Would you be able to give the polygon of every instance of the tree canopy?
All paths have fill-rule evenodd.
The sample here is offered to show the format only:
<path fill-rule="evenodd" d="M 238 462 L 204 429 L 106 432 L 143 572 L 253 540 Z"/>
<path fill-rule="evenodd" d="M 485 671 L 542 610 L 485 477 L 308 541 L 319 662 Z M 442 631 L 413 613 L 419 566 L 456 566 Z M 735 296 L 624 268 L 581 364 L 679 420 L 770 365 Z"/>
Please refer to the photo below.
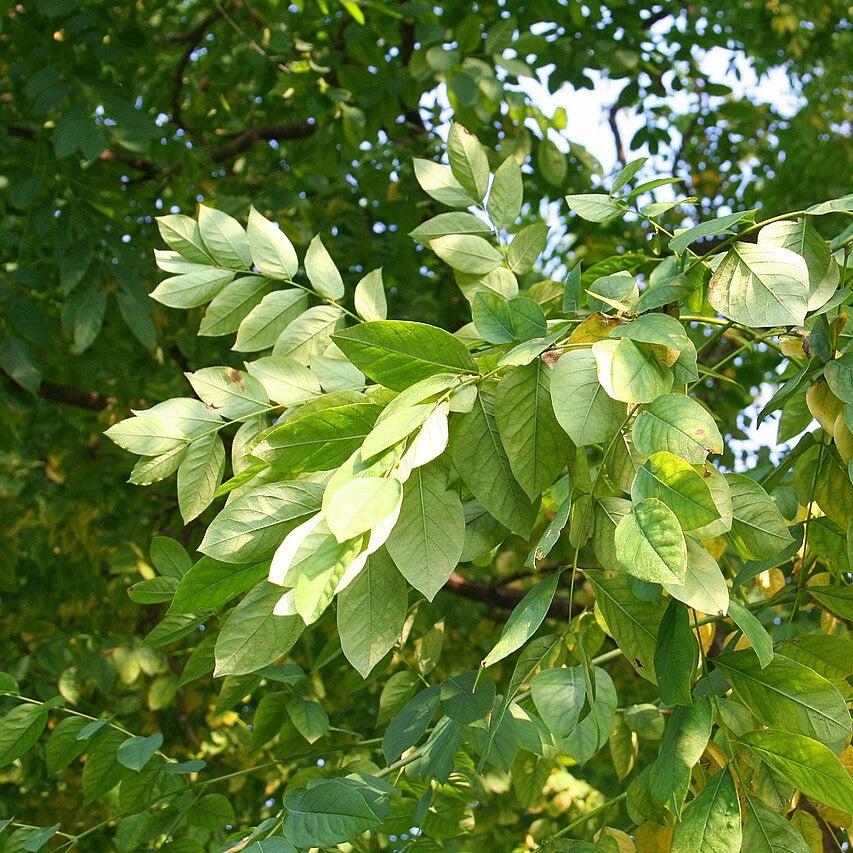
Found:
<path fill-rule="evenodd" d="M 455 4 L 103 3 L 42 0 L 3 9 L 1 235 L 9 248 L 0 283 L 5 560 L 0 561 L 0 843 L 7 849 L 225 850 L 394 849 L 812 850 L 840 842 L 851 824 L 850 668 L 853 381 L 848 317 L 851 195 L 845 65 L 851 38 L 839 3 L 719 4 Z M 617 165 L 611 174 L 572 137 L 571 109 L 543 107 L 537 85 L 555 94 L 600 86 L 618 80 L 621 92 L 602 107 Z M 725 50 L 741 72 L 785 74 L 793 96 L 785 109 L 739 92 L 707 70 L 712 52 Z"/>

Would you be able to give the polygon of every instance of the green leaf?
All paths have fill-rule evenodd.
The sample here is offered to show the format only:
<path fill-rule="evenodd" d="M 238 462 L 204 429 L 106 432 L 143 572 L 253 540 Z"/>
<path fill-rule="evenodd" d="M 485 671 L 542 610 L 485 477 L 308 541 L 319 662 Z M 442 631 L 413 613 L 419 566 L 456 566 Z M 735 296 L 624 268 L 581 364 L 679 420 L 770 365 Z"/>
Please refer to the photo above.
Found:
<path fill-rule="evenodd" d="M 371 403 L 354 403 L 346 405 L 330 407 L 289 419 L 267 431 L 252 451 L 253 455 L 271 464 L 276 471 L 293 474 L 314 471 L 332 470 L 347 460 L 360 446 L 373 427 L 381 409 Z"/>
<path fill-rule="evenodd" d="M 853 588 L 842 586 L 809 586 L 806 591 L 825 607 L 843 619 L 849 620 L 853 619 Z"/>
<path fill-rule="evenodd" d="M 630 404 L 649 403 L 659 396 L 670 393 L 673 383 L 673 375 L 671 370 L 663 365 L 655 358 L 628 339 L 616 340 L 601 340 L 593 344 L 592 349 L 596 361 L 598 381 L 610 397 Z"/>
<path fill-rule="evenodd" d="M 637 736 L 628 728 L 623 715 L 617 713 L 608 743 L 612 763 L 618 779 L 621 781 L 629 775 L 634 766 L 638 751 L 638 743 Z"/>
<path fill-rule="evenodd" d="M 270 404 L 268 396 L 262 384 L 254 377 L 232 368 L 222 367 L 208 367 L 186 375 L 195 392 L 207 405 L 227 419 L 243 419 L 268 409 Z"/>
<path fill-rule="evenodd" d="M 498 386 L 496 416 L 501 441 L 506 451 L 513 474 L 530 499 L 534 500 L 557 479 L 564 470 L 568 454 L 564 435 L 554 415 L 550 395 L 551 376 L 549 367 L 539 358 L 529 364 L 513 368 L 502 378 Z"/>
<path fill-rule="evenodd" d="M 381 320 L 387 318 L 387 305 L 381 268 L 367 273 L 357 284 L 354 294 L 354 305 L 357 313 L 365 321 Z"/>
<path fill-rule="evenodd" d="M 225 795 L 217 793 L 210 793 L 202 796 L 193 802 L 186 814 L 186 820 L 191 825 L 210 830 L 219 830 L 236 817 L 230 801 Z"/>
<path fill-rule="evenodd" d="M 810 215 L 822 215 L 853 210 L 853 194 L 849 194 L 832 200 L 823 202 L 810 207 L 804 212 Z"/>
<path fill-rule="evenodd" d="M 490 171 L 485 149 L 476 137 L 460 124 L 455 121 L 451 126 L 447 143 L 448 158 L 454 176 L 465 190 L 477 201 L 482 201 L 488 188 Z"/>
<path fill-rule="evenodd" d="M 200 551 L 217 560 L 229 563 L 257 562 L 271 556 L 286 534 L 320 508 L 323 486 L 308 482 L 270 483 L 257 487 L 231 501 L 214 519 L 208 528 L 199 547 Z"/>
<path fill-rule="evenodd" d="M 273 356 L 288 357 L 307 365 L 315 357 L 322 354 L 330 343 L 333 333 L 344 326 L 344 314 L 342 309 L 334 305 L 317 305 L 304 312 L 290 323 L 278 337 L 273 348 Z"/>
<path fill-rule="evenodd" d="M 540 141 L 537 151 L 537 165 L 546 182 L 555 187 L 563 186 L 568 168 L 566 157 L 553 141 L 546 137 Z M 522 63 L 523 73 L 530 73 Z M 506 67 L 507 60 L 501 60 Z"/>
<path fill-rule="evenodd" d="M 440 462 L 436 461 L 413 470 L 404 487 L 402 504 L 398 520 L 386 543 L 387 549 L 405 579 L 430 601 L 443 586 L 461 559 L 465 533 L 465 519 L 462 504 L 457 491 L 448 487 L 447 468 Z"/>
<path fill-rule="evenodd" d="M 339 542 L 343 542 L 370 530 L 397 510 L 402 499 L 402 485 L 397 479 L 366 476 L 353 479 L 336 489 L 327 501 L 324 495 L 323 512 L 327 525 Z"/>
<path fill-rule="evenodd" d="M 809 274 L 805 261 L 790 250 L 765 244 L 736 243 L 729 251 L 716 269 L 708 285 L 708 300 L 715 309 L 729 319 L 753 327 L 764 327 L 802 325 L 808 308 Z"/>
<path fill-rule="evenodd" d="M 45 727 L 48 718 L 47 709 L 41 705 L 19 705 L 0 718 L 0 767 L 5 767 L 24 755 L 38 740 Z"/>
<path fill-rule="evenodd" d="M 631 181 L 634 176 L 641 170 L 648 160 L 648 157 L 641 157 L 633 160 L 624 166 L 616 176 L 611 185 L 610 193 L 614 194 Z"/>
<path fill-rule="evenodd" d="M 632 432 L 635 447 L 642 455 L 650 455 L 661 450 L 666 450 L 693 465 L 699 465 L 704 463 L 708 453 L 721 454 L 723 450 L 722 438 L 712 415 L 697 402 L 682 394 L 665 394 L 654 400 L 637 418 L 633 425 Z"/>
<path fill-rule="evenodd" d="M 589 348 L 565 352 L 554 365 L 551 378 L 551 400 L 557 420 L 577 447 L 609 442 L 619 429 L 625 419 L 626 410 L 624 405 L 608 396 L 598 379 L 595 357 Z"/>
<path fill-rule="evenodd" d="M 292 243 L 276 224 L 267 219 L 252 207 L 249 214 L 247 232 L 252 260 L 264 276 L 279 280 L 290 280 L 298 271 L 298 259 Z"/>
<path fill-rule="evenodd" d="M 496 689 L 493 681 L 488 678 L 479 678 L 479 672 L 469 671 L 446 679 L 441 686 L 441 697 L 443 712 L 456 722 L 467 725 L 479 720 L 483 720 L 493 707 Z"/>
<path fill-rule="evenodd" d="M 570 210 L 590 222 L 606 222 L 615 218 L 627 210 L 627 205 L 612 198 L 608 195 L 600 193 L 573 194 L 565 197 Z"/>
<path fill-rule="evenodd" d="M 616 714 L 617 696 L 614 684 L 607 672 L 595 666 L 592 671 L 592 689 L 587 688 L 589 711 L 568 735 L 560 740 L 560 747 L 579 764 L 584 764 L 589 760 L 606 744 L 612 730 Z"/>
<path fill-rule="evenodd" d="M 715 663 L 724 673 L 744 703 L 758 720 L 768 727 L 783 727 L 790 732 L 802 734 L 828 744 L 840 743 L 851 735 L 851 725 L 844 698 L 832 683 L 805 665 L 778 654 L 763 669 L 754 649 L 744 649 L 715 657 Z"/>
<path fill-rule="evenodd" d="M 118 785 L 128 770 L 118 762 L 117 751 L 126 738 L 125 734 L 113 728 L 104 728 L 93 740 L 88 750 L 82 776 L 82 788 L 84 796 L 84 802 L 89 803 L 93 800 L 102 797 Z"/>
<path fill-rule="evenodd" d="M 484 275 L 495 269 L 503 260 L 502 253 L 482 237 L 468 234 L 464 235 L 454 234 L 436 238 L 431 241 L 430 246 L 437 255 L 453 269 L 463 273 L 479 275 Z"/>
<path fill-rule="evenodd" d="M 119 446 L 133 453 L 149 456 L 157 456 L 175 451 L 184 445 L 186 441 L 203 436 L 222 424 L 222 419 L 199 400 L 188 398 L 175 398 L 140 412 L 136 416 L 123 420 L 106 430 L 105 434 Z"/>
<path fill-rule="evenodd" d="M 449 167 L 423 159 L 413 158 L 415 176 L 422 189 L 435 200 L 450 207 L 465 208 L 475 204 L 475 201 L 454 176 Z"/>
<path fill-rule="evenodd" d="M 661 701 L 667 705 L 693 705 L 693 700 L 691 693 L 694 677 L 699 660 L 699 651 L 691 625 L 688 609 L 677 601 L 671 599 L 659 627 L 658 644 L 655 656 L 655 670 L 660 691 Z"/>
<path fill-rule="evenodd" d="M 743 633 L 749 641 L 761 667 L 765 667 L 774 661 L 773 644 L 772 639 L 761 623 L 750 611 L 736 599 L 732 598 L 729 602 L 728 614 L 732 620 Z"/>
<path fill-rule="evenodd" d="M 439 705 L 440 699 L 440 685 L 434 685 L 422 690 L 406 703 L 390 722 L 383 737 L 382 749 L 388 764 L 397 761 L 405 750 L 416 745 L 426 731 Z"/>
<path fill-rule="evenodd" d="M 41 371 L 33 353 L 28 345 L 21 339 L 14 337 L 5 337 L 0 343 L 0 366 L 7 375 L 23 388 L 33 394 L 38 392 L 42 379 Z"/>
<path fill-rule="evenodd" d="M 351 580 L 363 568 L 367 555 L 365 548 L 368 537 L 364 535 L 340 542 L 333 536 L 322 516 L 318 515 L 290 533 L 276 553 L 271 564 L 270 579 L 291 588 L 279 604 L 279 613 L 299 613 L 306 625 L 311 624 L 319 618 L 331 602 L 338 588 Z"/>
<path fill-rule="evenodd" d="M 337 621 L 342 651 L 353 666 L 365 679 L 395 644 L 401 635 L 407 612 L 408 596 L 406 586 L 402 576 L 385 551 L 381 549 L 369 556 L 365 567 L 354 580 L 339 595 L 337 611 Z"/>
<path fill-rule="evenodd" d="M 318 379 L 308 368 L 291 358 L 273 355 L 255 360 L 246 364 L 247 369 L 254 383 L 260 383 L 261 389 L 272 402 L 285 406 L 292 406 L 319 396 L 323 393 Z"/>
<path fill-rule="evenodd" d="M 175 540 L 164 536 L 155 536 L 152 540 L 150 550 L 151 563 L 160 575 L 180 579 L 192 566 L 192 560 L 187 552 L 181 544 Z"/>
<path fill-rule="evenodd" d="M 553 572 L 550 576 L 540 581 L 529 590 L 513 610 L 502 631 L 501 636 L 482 662 L 482 667 L 489 667 L 508 656 L 523 646 L 535 633 L 545 619 L 556 591 L 560 576 L 560 572 Z"/>
<path fill-rule="evenodd" d="M 709 552 L 692 538 L 686 538 L 687 548 L 687 570 L 683 584 L 665 583 L 664 588 L 674 598 L 702 613 L 718 615 L 724 615 L 729 612 L 730 602 L 728 586 L 717 562 Z"/>
<path fill-rule="evenodd" d="M 83 728 L 89 724 L 86 719 L 78 717 L 67 717 L 59 722 L 50 734 L 45 745 L 45 757 L 48 774 L 58 773 L 69 765 L 87 749 L 87 740 L 78 737 Z"/>
<path fill-rule="evenodd" d="M 607 628 L 607 633 L 614 638 L 627 659 L 642 676 L 650 681 L 655 682 L 653 662 L 657 645 L 658 630 L 664 611 L 663 601 L 641 601 L 634 593 L 631 579 L 626 573 L 606 571 L 589 573 L 588 579 L 595 592 L 597 605 L 603 615 Z"/>
<path fill-rule="evenodd" d="M 591 310 L 606 313 L 616 308 L 621 311 L 629 310 L 639 298 L 639 291 L 636 278 L 626 271 L 620 271 L 613 274 L 595 278 L 591 285 L 586 289 L 588 306 Z"/>
<path fill-rule="evenodd" d="M 516 159 L 511 155 L 505 159 L 495 172 L 487 204 L 487 211 L 496 227 L 504 229 L 510 228 L 516 221 L 520 213 L 523 200 L 523 182 L 520 168 Z"/>
<path fill-rule="evenodd" d="M 734 780 L 729 769 L 725 767 L 707 781 L 701 793 L 686 806 L 681 819 L 676 825 L 672 839 L 673 849 L 685 853 L 740 853 L 742 841 L 740 802 Z"/>
<path fill-rule="evenodd" d="M 640 316 L 634 320 L 611 330 L 610 337 L 617 338 L 627 338 L 636 342 L 659 346 L 679 352 L 689 346 L 690 342 L 682 324 L 675 318 L 662 313 L 649 313 Z"/>
<path fill-rule="evenodd" d="M 676 516 L 664 502 L 654 497 L 647 497 L 634 504 L 630 513 L 623 517 L 616 526 L 615 537 L 616 557 L 622 569 L 633 576 L 652 583 L 680 583 L 684 581 L 687 567 L 687 552 L 685 538 Z"/>
<path fill-rule="evenodd" d="M 531 683 L 531 694 L 536 708 L 550 732 L 558 739 L 568 736 L 576 728 L 586 697 L 586 678 L 581 666 L 566 668 L 553 668 L 545 669 L 535 675 Z M 590 703 L 594 702 L 594 697 L 590 696 Z"/>
<path fill-rule="evenodd" d="M 522 536 L 529 536 L 536 516 L 536 505 L 531 502 L 513 475 L 495 420 L 495 404 L 492 390 L 482 385 L 472 411 L 455 415 L 451 423 L 450 448 L 454 463 L 467 487 L 493 517 L 506 527 Z"/>
<path fill-rule="evenodd" d="M 853 781 L 849 772 L 832 751 L 824 744 L 803 735 L 791 732 L 786 730 L 757 730 L 740 737 L 741 742 L 752 748 L 767 764 L 807 796 L 847 814 L 853 813 Z"/>
<path fill-rule="evenodd" d="M 752 219 L 756 210 L 747 210 L 721 216 L 716 219 L 703 222 L 695 226 L 684 229 L 678 229 L 669 243 L 670 250 L 677 254 L 681 254 L 692 243 L 702 238 L 735 233 L 732 226 L 746 219 Z"/>
<path fill-rule="evenodd" d="M 547 322 L 542 308 L 533 300 L 527 297 L 521 296 L 507 300 L 498 294 L 490 291 L 476 293 L 472 306 L 472 317 L 477 333 L 488 342 L 496 344 L 524 341 L 544 336 L 547 331 Z"/>
<path fill-rule="evenodd" d="M 244 230 L 237 220 L 222 211 L 199 204 L 198 210 L 198 220 L 200 235 L 206 249 L 218 265 L 231 269 L 244 270 L 251 269 L 253 261 L 248 238 Z"/>
<path fill-rule="evenodd" d="M 376 829 L 391 810 L 387 797 L 391 789 L 382 787 L 382 781 L 358 774 L 344 778 L 318 779 L 308 788 L 289 791 L 284 798 L 285 816 L 283 826 L 284 835 L 294 846 L 300 849 L 331 846 L 355 839 L 367 831 Z"/>
<path fill-rule="evenodd" d="M 199 267 L 196 271 L 171 277 L 164 280 L 150 293 L 151 298 L 168 307 L 184 309 L 194 308 L 209 302 L 220 293 L 226 285 L 234 279 L 235 272 L 215 267 Z"/>
<path fill-rule="evenodd" d="M 137 772 L 141 771 L 161 746 L 163 742 L 163 735 L 158 732 L 147 737 L 139 736 L 133 736 L 122 742 L 117 751 L 117 760 L 121 765 Z"/>
<path fill-rule="evenodd" d="M 518 275 L 528 272 L 534 266 L 540 255 L 545 250 L 549 229 L 545 223 L 533 223 L 521 229 L 512 239 L 507 254 L 507 265 L 512 272 Z"/>
<path fill-rule="evenodd" d="M 240 352 L 254 352 L 272 347 L 290 323 L 303 313 L 308 308 L 308 296 L 304 291 L 295 289 L 276 290 L 266 295 L 245 317 L 240 323 L 233 349 Z"/>
<path fill-rule="evenodd" d="M 456 337 L 441 329 L 417 322 L 381 320 L 362 324 L 337 333 L 333 337 L 339 347 L 355 365 L 373 380 L 393 390 L 401 391 L 416 382 L 438 373 L 477 373 L 476 365 L 464 345 Z"/>
<path fill-rule="evenodd" d="M 225 465 L 225 451 L 221 438 L 214 432 L 207 436 L 199 438 L 191 443 L 183 460 L 178 468 L 177 481 L 177 490 L 179 506 L 182 518 L 187 523 L 202 513 L 212 501 L 223 476 Z"/>
<path fill-rule="evenodd" d="M 297 695 L 290 695 L 286 702 L 287 711 L 294 726 L 304 739 L 312 744 L 325 734 L 329 727 L 329 720 L 324 708 L 317 702 L 305 699 Z"/>
<path fill-rule="evenodd" d="M 452 212 L 439 214 L 426 221 L 408 234 L 411 238 L 423 244 L 428 244 L 432 239 L 453 234 L 471 234 L 485 237 L 491 235 L 491 230 L 487 222 L 475 215 L 465 212 Z"/>
<path fill-rule="evenodd" d="M 809 282 L 808 311 L 816 311 L 833 296 L 840 281 L 839 267 L 826 242 L 805 216 L 795 221 L 785 220 L 772 223 L 765 226 L 758 232 L 758 245 L 766 244 L 790 250 L 801 256 L 807 265 Z"/>
<path fill-rule="evenodd" d="M 536 544 L 529 552 L 524 566 L 535 569 L 537 560 L 542 560 L 549 555 L 567 524 L 571 510 L 572 502 L 571 484 L 567 476 L 555 485 L 555 492 L 562 484 L 565 489 L 565 495 L 559 503 L 555 512 Z"/>
<path fill-rule="evenodd" d="M 733 517 L 731 529 L 727 536 L 741 556 L 753 560 L 761 560 L 773 557 L 793 542 L 786 523 L 775 503 L 757 481 L 740 474 L 727 474 L 726 479 L 730 488 Z"/>
<path fill-rule="evenodd" d="M 639 502 L 646 498 L 656 498 L 665 503 L 672 511 L 685 531 L 690 531 L 711 523 L 720 517 L 719 513 L 704 478 L 687 462 L 667 451 L 659 451 L 651 456 L 637 472 L 631 490 L 632 501 Z"/>
<path fill-rule="evenodd" d="M 238 675 L 254 672 L 282 657 L 292 648 L 306 626 L 298 616 L 274 616 L 273 610 L 282 593 L 281 588 L 262 580 L 228 615 L 217 638 L 215 649 L 215 676 Z"/>
<path fill-rule="evenodd" d="M 268 567 L 266 563 L 235 567 L 231 562 L 223 563 L 209 557 L 202 557 L 180 581 L 168 612 L 175 614 L 207 613 L 214 611 L 238 595 L 256 584 L 266 576 Z"/>
<path fill-rule="evenodd" d="M 194 219 L 188 216 L 179 214 L 171 214 L 155 218 L 161 236 L 168 246 L 188 261 L 195 263 L 207 265 L 213 264 L 213 259 L 202 241 L 198 224 Z"/>
<path fill-rule="evenodd" d="M 169 601 L 174 594 L 178 584 L 178 580 L 171 578 L 156 577 L 137 582 L 128 588 L 128 597 L 137 604 L 151 604 Z"/>
<path fill-rule="evenodd" d="M 222 336 L 237 331 L 245 317 L 258 305 L 271 288 L 271 283 L 266 278 L 258 276 L 246 276 L 234 280 L 215 296 L 209 305 L 201 322 L 198 334 L 202 336 Z"/>
<path fill-rule="evenodd" d="M 781 815 L 771 811 L 750 795 L 745 795 L 745 817 L 743 829 L 742 849 L 758 853 L 809 853 L 810 849 L 803 838 L 791 824 Z"/>
<path fill-rule="evenodd" d="M 345 294 L 345 287 L 340 274 L 331 257 L 322 242 L 320 236 L 316 235 L 312 240 L 306 253 L 304 262 L 306 273 L 316 292 L 322 296 L 332 299 L 339 299 Z"/>
<path fill-rule="evenodd" d="M 679 818 L 689 787 L 692 768 L 698 763 L 709 741 L 713 720 L 712 708 L 709 700 L 705 699 L 696 702 L 691 706 L 676 706 L 666 723 L 658 757 L 650 769 L 649 786 L 651 797 L 656 804 L 668 808 Z"/>

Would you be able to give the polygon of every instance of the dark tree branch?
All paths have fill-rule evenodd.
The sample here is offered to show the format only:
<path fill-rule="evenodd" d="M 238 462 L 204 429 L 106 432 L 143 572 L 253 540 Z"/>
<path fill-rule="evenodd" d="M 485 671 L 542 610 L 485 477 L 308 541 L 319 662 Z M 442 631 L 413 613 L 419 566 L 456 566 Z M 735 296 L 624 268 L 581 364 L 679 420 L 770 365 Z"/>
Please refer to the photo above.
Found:
<path fill-rule="evenodd" d="M 496 587 L 482 581 L 465 578 L 461 573 L 454 571 L 445 585 L 446 590 L 467 599 L 480 602 L 499 609 L 510 611 L 517 605 L 524 596 L 525 591 L 504 587 Z M 578 613 L 565 598 L 555 598 L 550 607 L 548 613 L 550 617 L 566 621 Z"/>
<path fill-rule="evenodd" d="M 238 133 L 227 143 L 221 146 L 210 149 L 209 153 L 213 162 L 220 162 L 230 159 L 248 149 L 259 141 L 266 140 L 291 140 L 305 138 L 314 134 L 317 128 L 316 122 L 302 121 L 291 124 L 267 126 L 246 129 Z"/>
<path fill-rule="evenodd" d="M 116 403 L 116 398 L 100 394 L 99 392 L 81 390 L 55 383 L 44 381 L 40 385 L 38 396 L 43 399 L 76 407 L 91 411 L 100 411 Z"/>
<path fill-rule="evenodd" d="M 627 161 L 624 145 L 620 130 L 618 126 L 617 117 L 620 108 L 615 102 L 610 108 L 608 114 L 608 123 L 613 136 L 617 160 L 620 165 L 624 167 Z"/>

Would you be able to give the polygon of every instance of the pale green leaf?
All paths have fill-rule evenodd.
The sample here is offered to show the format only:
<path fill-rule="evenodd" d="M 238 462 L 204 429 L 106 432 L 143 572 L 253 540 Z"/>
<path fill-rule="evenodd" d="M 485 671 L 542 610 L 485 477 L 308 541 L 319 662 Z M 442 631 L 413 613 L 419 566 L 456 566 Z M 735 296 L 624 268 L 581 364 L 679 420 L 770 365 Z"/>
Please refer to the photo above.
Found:
<path fill-rule="evenodd" d="M 322 296 L 332 299 L 340 299 L 344 294 L 345 290 L 343 281 L 337 268 L 321 240 L 320 235 L 316 235 L 312 240 L 306 253 L 304 262 L 306 273 L 316 292 Z"/>
<path fill-rule="evenodd" d="M 454 234 L 436 238 L 431 241 L 430 246 L 441 259 L 455 270 L 464 273 L 476 275 L 484 275 L 495 269 L 503 260 L 502 253 L 482 237 L 468 234 L 462 235 Z"/>
<path fill-rule="evenodd" d="M 399 518 L 386 543 L 387 549 L 402 574 L 411 585 L 431 601 L 445 583 L 461 559 L 465 532 L 465 520 L 461 501 L 456 490 L 448 488 L 446 467 L 437 461 L 413 470 L 405 485 Z"/>
<path fill-rule="evenodd" d="M 665 449 L 693 465 L 703 464 L 709 453 L 719 454 L 723 452 L 722 438 L 713 417 L 705 408 L 691 398 L 681 394 L 667 394 L 659 397 L 640 413 L 632 427 L 632 435 L 636 449 L 645 456 Z"/>
<path fill-rule="evenodd" d="M 650 497 L 659 499 L 671 509 L 683 529 L 688 532 L 715 521 L 720 516 L 705 480 L 689 463 L 667 451 L 659 451 L 648 458 L 637 472 L 631 490 L 632 499 L 637 502 Z"/>
<path fill-rule="evenodd" d="M 551 378 L 551 400 L 557 420 L 577 447 L 608 442 L 614 436 L 625 419 L 625 405 L 609 397 L 598 380 L 595 357 L 589 348 L 565 352 L 554 366 Z"/>
<path fill-rule="evenodd" d="M 249 214 L 247 233 L 253 261 L 263 275 L 279 280 L 290 280 L 298 271 L 298 259 L 292 243 L 276 224 L 267 219 L 252 207 Z"/>
<path fill-rule="evenodd" d="M 491 666 L 519 649 L 529 640 L 544 621 L 554 597 L 560 576 L 560 572 L 553 572 L 550 576 L 539 582 L 529 590 L 513 610 L 504 628 L 498 641 L 482 661 L 482 667 Z"/>
<path fill-rule="evenodd" d="M 655 583 L 682 583 L 685 577 L 687 564 L 687 550 L 683 532 L 676 516 L 664 502 L 654 497 L 647 497 L 638 501 L 629 513 L 616 526 L 615 539 L 616 557 L 623 570 L 639 579 Z"/>
<path fill-rule="evenodd" d="M 341 645 L 344 655 L 363 678 L 367 678 L 371 671 L 385 656 L 401 636 L 406 616 L 408 599 L 406 586 L 402 576 L 386 552 L 381 549 L 369 556 L 365 567 L 354 580 L 339 595 L 337 610 L 337 622 Z"/>
<path fill-rule="evenodd" d="M 809 275 L 806 262 L 791 250 L 765 244 L 736 243 L 728 252 L 713 274 L 708 287 L 708 300 L 715 309 L 729 319 L 753 327 L 791 326 L 802 325 L 808 308 L 809 286 Z"/>
<path fill-rule="evenodd" d="M 466 191 L 477 201 L 482 201 L 488 188 L 490 171 L 485 149 L 476 137 L 460 124 L 455 121 L 451 126 L 447 144 L 448 159 L 454 176 Z"/>
<path fill-rule="evenodd" d="M 222 211 L 200 204 L 198 210 L 198 220 L 200 235 L 206 249 L 218 265 L 237 270 L 250 270 L 253 262 L 246 233 L 237 220 Z"/>

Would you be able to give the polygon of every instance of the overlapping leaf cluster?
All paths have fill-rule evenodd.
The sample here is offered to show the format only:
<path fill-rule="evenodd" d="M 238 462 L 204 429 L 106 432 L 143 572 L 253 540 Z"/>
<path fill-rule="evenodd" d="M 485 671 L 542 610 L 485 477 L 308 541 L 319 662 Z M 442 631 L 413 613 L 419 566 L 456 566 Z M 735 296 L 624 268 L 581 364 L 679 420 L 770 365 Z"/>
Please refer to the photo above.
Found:
<path fill-rule="evenodd" d="M 418 844 L 439 846 L 477 828 L 467 796 L 495 771 L 531 781 L 531 803 L 557 767 L 584 766 L 608 744 L 628 818 L 597 834 L 594 849 L 806 850 L 811 830 L 850 826 L 853 786 L 849 772 L 851 646 L 848 529 L 853 519 L 853 373 L 846 316 L 849 227 L 827 244 L 815 224 L 819 216 L 834 224 L 853 208 L 850 196 L 763 222 L 743 211 L 670 234 L 658 217 L 688 200 L 636 205 L 657 179 L 638 182 L 644 161 L 630 163 L 605 192 L 568 196 L 568 209 L 594 223 L 629 215 L 651 222 L 668 252 L 614 257 L 590 269 L 572 268 L 563 287 L 548 279 L 519 288 L 547 245 L 549 229 L 542 221 L 515 228 L 524 205 L 522 164 L 513 156 L 498 162 L 458 123 L 449 134 L 446 163 L 414 162 L 423 191 L 451 209 L 424 222 L 412 235 L 451 267 L 473 321 L 454 333 L 418 322 L 387 319 L 381 270 L 361 275 L 352 294 L 319 237 L 301 260 L 283 231 L 253 208 L 247 226 L 212 208 L 161 218 L 160 268 L 169 274 L 151 295 L 168 307 L 206 307 L 199 335 L 235 336 L 233 350 L 251 361 L 202 368 L 186 376 L 196 396 L 159 402 L 108 429 L 112 441 L 140 456 L 130 480 L 147 484 L 177 473 L 178 502 L 185 521 L 211 513 L 195 564 L 179 548 L 131 592 L 141 602 L 170 604 L 152 642 L 177 644 L 218 613 L 220 626 L 193 649 L 181 678 L 222 677 L 225 707 L 265 685 L 251 737 L 263 745 L 290 724 L 310 743 L 329 731 L 329 709 L 304 690 L 306 675 L 287 655 L 318 620 L 335 618 L 342 652 L 364 679 L 383 679 L 380 744 L 357 743 L 337 774 L 294 773 L 277 814 L 244 836 L 275 839 L 281 850 L 395 838 L 410 825 Z M 533 583 L 478 669 L 429 683 L 441 646 L 441 622 L 418 638 L 421 682 L 397 666 L 420 602 L 510 550 L 521 552 Z M 769 471 L 734 471 L 720 462 L 735 427 L 717 419 L 703 380 L 727 381 L 726 365 L 755 345 L 779 353 L 779 383 L 760 416 L 780 410 L 792 437 L 818 421 Z M 191 771 L 159 752 L 160 742 L 110 730 L 101 736 L 85 767 L 110 765 L 93 796 L 139 773 L 166 795 L 185 795 L 168 781 Z M 38 739 L 50 708 L 26 703 L 3 723 L 5 758 L 17 758 Z M 605 666 L 619 657 L 630 663 L 653 702 L 619 706 L 637 691 Z M 64 749 L 70 760 L 87 748 L 82 723 L 71 717 Z M 538 842 L 558 848 L 580 824 L 568 823 Z M 562 601 L 570 618 L 536 634 Z M 211 828 L 221 822 L 226 802 L 210 801 Z M 716 365 L 702 358 L 722 342 L 731 346 Z M 772 628 L 784 619 L 796 628 L 783 635 Z"/>

